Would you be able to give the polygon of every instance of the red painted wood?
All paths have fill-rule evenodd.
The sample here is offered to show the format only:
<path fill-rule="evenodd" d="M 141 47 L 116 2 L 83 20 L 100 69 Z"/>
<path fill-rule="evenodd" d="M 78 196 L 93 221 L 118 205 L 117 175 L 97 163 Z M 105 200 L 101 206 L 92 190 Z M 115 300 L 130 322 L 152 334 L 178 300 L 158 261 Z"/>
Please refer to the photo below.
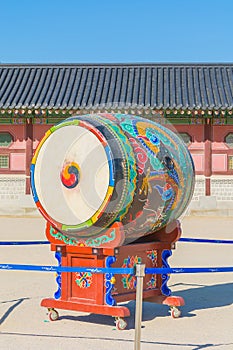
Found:
<path fill-rule="evenodd" d="M 114 296 L 114 298 L 118 303 L 123 302 L 131 300 L 136 300 L 136 290 L 133 292 L 124 293 Z M 143 300 L 147 301 L 148 298 L 156 298 L 157 296 L 161 296 L 161 290 L 158 288 L 151 290 L 143 290 Z"/>
<path fill-rule="evenodd" d="M 209 178 L 205 178 L 205 194 L 206 196 L 210 196 L 211 194 L 211 179 Z"/>
<path fill-rule="evenodd" d="M 204 125 L 173 125 L 174 130 L 175 130 L 179 133 L 180 133 L 184 132 L 189 134 L 191 137 L 192 142 L 195 143 L 199 144 L 203 143 L 204 139 Z"/>
<path fill-rule="evenodd" d="M 211 121 L 208 117 L 204 126 L 204 151 L 205 165 L 204 174 L 206 178 L 205 181 L 205 194 L 206 196 L 210 196 L 211 194 L 211 186 L 210 177 L 212 174 L 212 128 Z"/>
<path fill-rule="evenodd" d="M 179 296 L 164 296 L 160 294 L 160 295 L 150 297 L 145 299 L 145 301 L 150 302 L 166 305 L 171 306 L 177 306 L 177 307 L 185 305 L 185 302 L 183 298 Z"/>
<path fill-rule="evenodd" d="M 126 317 L 130 316 L 130 312 L 128 308 L 124 306 L 110 306 L 106 305 L 88 304 L 83 304 L 79 302 L 67 301 L 51 299 L 47 298 L 49 299 L 43 299 L 41 302 L 41 306 L 49 308 L 53 308 L 69 310 L 86 312 L 107 315 L 115 317 Z"/>
<path fill-rule="evenodd" d="M 169 296 L 165 298 L 162 303 L 169 306 L 181 306 L 185 305 L 185 302 L 183 298 L 179 296 Z"/>
<path fill-rule="evenodd" d="M 56 308 L 96 313 L 121 317 L 129 316 L 129 310 L 125 307 L 116 305 L 117 303 L 136 299 L 136 276 L 128 274 L 116 274 L 111 276 L 112 286 L 111 295 L 116 303 L 115 307 L 107 304 L 106 293 L 106 274 L 89 274 L 74 272 L 65 272 L 61 274 L 61 297 L 59 300 L 49 299 L 42 300 L 41 305 L 50 308 Z M 115 262 L 110 266 L 115 268 L 126 267 L 132 268 L 138 263 L 145 264 L 147 268 L 158 267 L 162 267 L 162 253 L 164 249 L 171 249 L 173 243 L 179 239 L 181 232 L 179 221 L 175 221 L 165 228 L 155 234 L 145 238 L 149 240 L 148 242 L 138 242 L 128 245 L 111 248 L 95 248 L 96 253 L 93 255 L 93 248 L 89 247 L 74 246 L 57 244 L 53 237 L 48 234 L 48 238 L 52 241 L 51 247 L 53 251 L 59 248 L 62 255 L 61 265 L 71 267 L 87 267 L 91 268 L 106 267 L 106 260 L 110 256 L 115 257 Z M 174 306 L 184 305 L 181 297 L 166 297 L 161 293 L 162 279 L 161 275 L 150 275 L 146 274 L 143 281 L 143 299 Z"/>
<path fill-rule="evenodd" d="M 211 160 L 212 149 L 211 145 L 212 141 L 212 128 L 210 119 L 207 119 L 204 128 L 204 138 L 205 146 L 204 144 L 205 162 L 205 167 L 204 174 L 206 177 L 210 177 L 212 173 Z"/>
<path fill-rule="evenodd" d="M 25 130 L 26 148 L 26 194 L 30 194 L 31 190 L 30 185 L 30 170 L 31 162 L 33 155 L 33 127 L 32 120 L 31 118 L 27 118 L 27 121 L 25 125 Z"/>

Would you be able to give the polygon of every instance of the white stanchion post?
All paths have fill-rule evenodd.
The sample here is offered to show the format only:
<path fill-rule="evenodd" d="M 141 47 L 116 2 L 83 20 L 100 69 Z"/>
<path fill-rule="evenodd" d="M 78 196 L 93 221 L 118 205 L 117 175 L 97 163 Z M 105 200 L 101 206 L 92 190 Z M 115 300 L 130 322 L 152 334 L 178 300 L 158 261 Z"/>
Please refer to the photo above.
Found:
<path fill-rule="evenodd" d="M 135 333 L 134 346 L 134 350 L 140 350 L 141 336 L 141 331 L 142 311 L 143 291 L 143 280 L 145 276 L 145 264 L 137 264 L 136 267 L 136 273 L 135 273 L 137 280 L 136 288 L 136 292 L 135 319 Z"/>

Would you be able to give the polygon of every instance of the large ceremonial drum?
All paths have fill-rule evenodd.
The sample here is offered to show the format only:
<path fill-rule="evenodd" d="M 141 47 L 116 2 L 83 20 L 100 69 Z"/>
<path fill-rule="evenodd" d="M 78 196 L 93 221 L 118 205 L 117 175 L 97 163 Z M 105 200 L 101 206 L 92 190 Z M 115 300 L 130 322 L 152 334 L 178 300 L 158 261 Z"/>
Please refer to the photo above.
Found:
<path fill-rule="evenodd" d="M 150 120 L 131 115 L 117 114 L 91 114 L 69 118 L 49 130 L 39 144 L 32 161 L 31 170 L 31 184 L 34 200 L 41 213 L 56 231 L 68 239 L 86 241 L 103 235 L 113 224 L 118 222 L 122 224 L 125 239 L 121 244 L 126 244 L 146 235 L 156 232 L 172 221 L 180 217 L 186 208 L 192 196 L 194 184 L 194 168 L 190 154 L 182 140 L 171 130 Z"/>

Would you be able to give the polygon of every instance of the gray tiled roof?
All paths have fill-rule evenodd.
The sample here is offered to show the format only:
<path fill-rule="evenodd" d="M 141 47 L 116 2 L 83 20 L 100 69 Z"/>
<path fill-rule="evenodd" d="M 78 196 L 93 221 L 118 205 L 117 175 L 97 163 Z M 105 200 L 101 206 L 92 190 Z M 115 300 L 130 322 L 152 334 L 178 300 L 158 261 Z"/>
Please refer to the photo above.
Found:
<path fill-rule="evenodd" d="M 233 64 L 0 64 L 0 109 L 15 109 L 23 108 L 34 109 L 38 108 L 47 109 L 88 109 L 137 107 L 159 109 L 233 109 Z"/>

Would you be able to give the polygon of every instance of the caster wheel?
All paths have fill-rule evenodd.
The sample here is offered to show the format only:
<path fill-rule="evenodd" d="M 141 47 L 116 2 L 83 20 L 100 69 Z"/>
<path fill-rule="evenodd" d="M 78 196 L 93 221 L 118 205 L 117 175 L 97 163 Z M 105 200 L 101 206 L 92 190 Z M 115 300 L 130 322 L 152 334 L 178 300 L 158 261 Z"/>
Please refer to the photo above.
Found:
<path fill-rule="evenodd" d="M 54 309 L 50 309 L 48 310 L 49 312 L 48 316 L 50 320 L 50 321 L 54 321 L 58 320 L 59 316 L 58 312 Z"/>
<path fill-rule="evenodd" d="M 171 307 L 171 314 L 172 318 L 179 318 L 181 315 L 181 311 L 176 307 Z"/>
<path fill-rule="evenodd" d="M 116 327 L 118 330 L 123 330 L 127 327 L 127 323 L 124 319 L 119 317 L 120 318 L 117 318 L 115 319 Z"/>

